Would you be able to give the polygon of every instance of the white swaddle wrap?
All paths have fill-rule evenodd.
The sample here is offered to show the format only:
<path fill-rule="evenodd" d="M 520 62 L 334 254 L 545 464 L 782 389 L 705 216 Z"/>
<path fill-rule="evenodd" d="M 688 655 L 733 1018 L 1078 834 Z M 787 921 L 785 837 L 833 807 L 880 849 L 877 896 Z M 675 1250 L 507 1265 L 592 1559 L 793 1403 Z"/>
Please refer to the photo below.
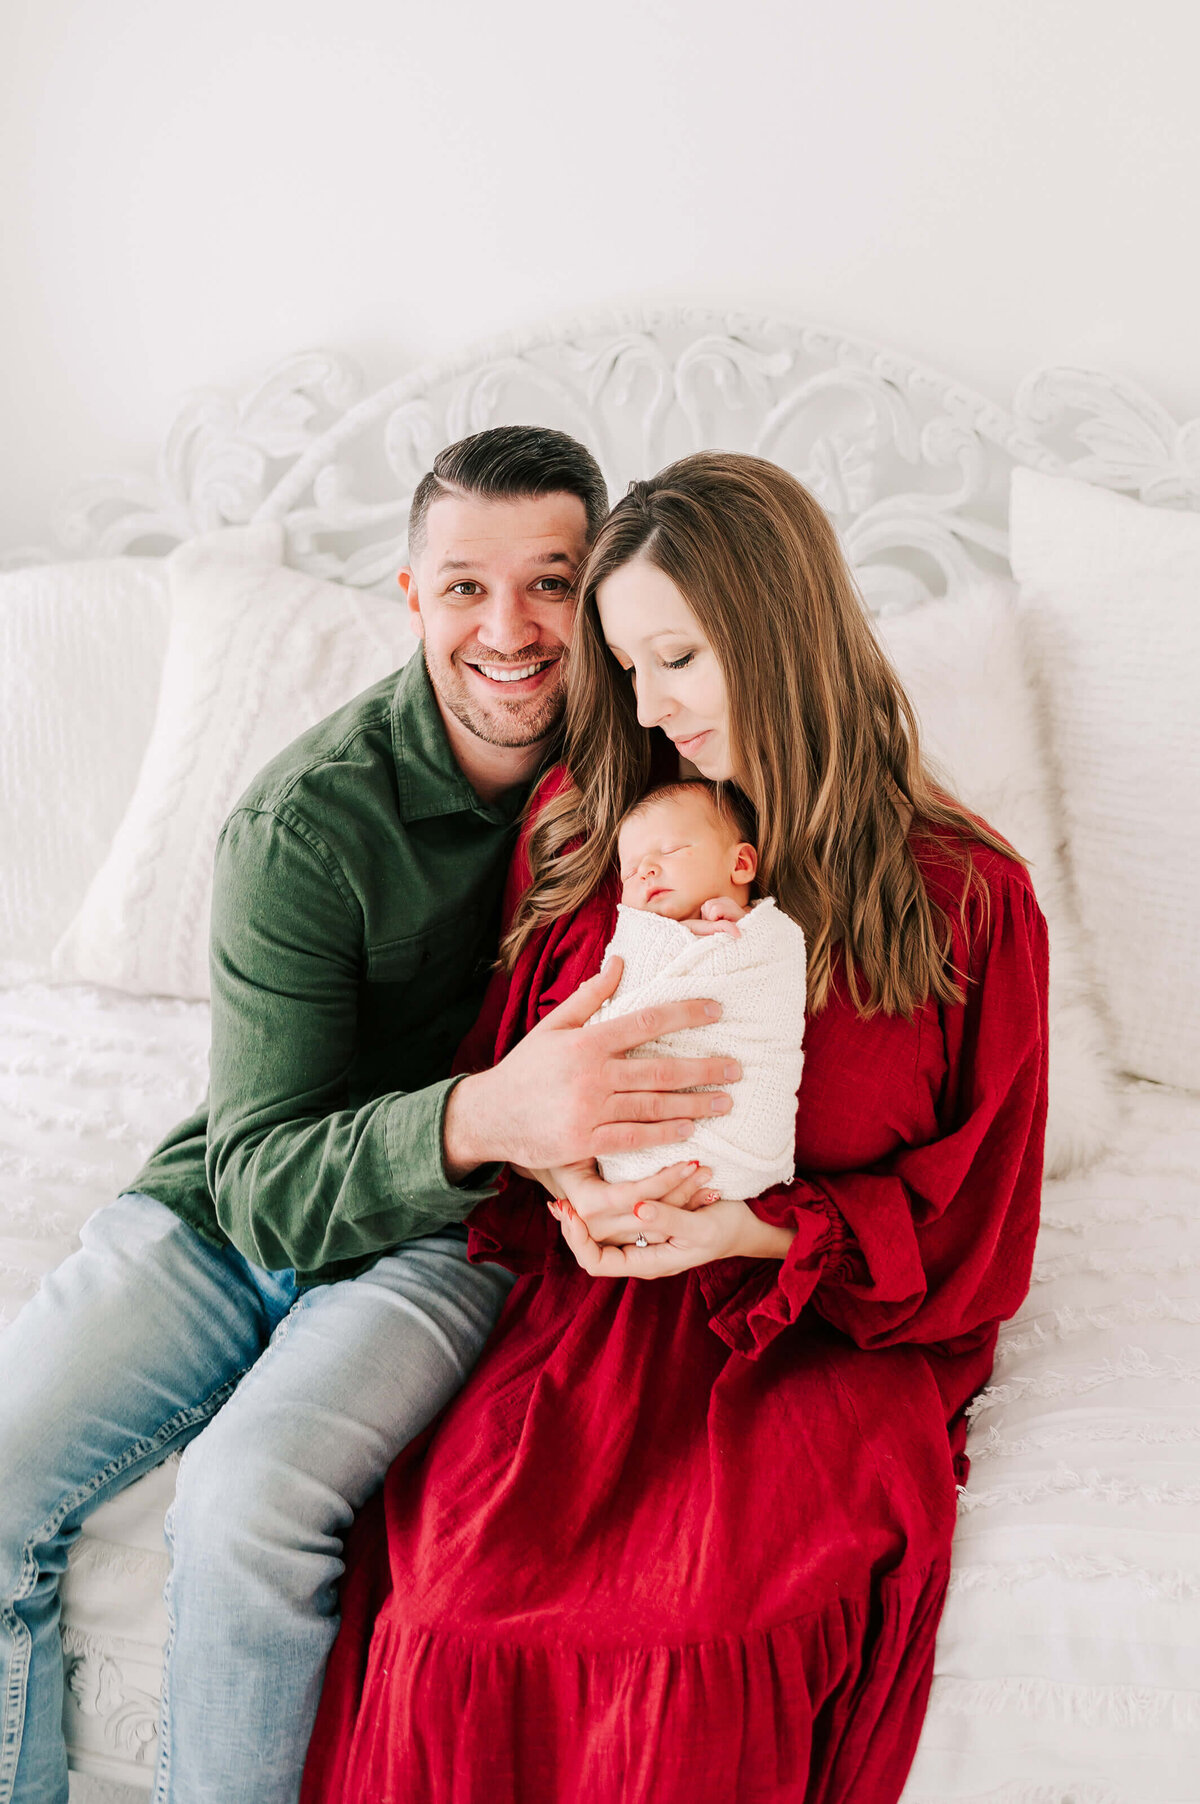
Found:
<path fill-rule="evenodd" d="M 591 1019 L 598 1022 L 671 1001 L 703 997 L 716 999 L 724 1009 L 720 1021 L 677 1031 L 635 1049 L 629 1056 L 731 1057 L 741 1062 L 743 1077 L 728 1088 L 733 1105 L 728 1114 L 698 1119 L 688 1140 L 605 1156 L 598 1162 L 604 1179 L 618 1183 L 648 1176 L 683 1157 L 694 1158 L 712 1170 L 712 1185 L 727 1199 L 746 1199 L 794 1176 L 796 1098 L 803 1065 L 802 1042 L 806 996 L 806 955 L 803 931 L 768 898 L 758 901 L 739 923 L 739 937 L 723 932 L 697 936 L 680 922 L 619 904 L 616 930 L 605 952 L 621 955 L 625 964 L 618 988 Z"/>

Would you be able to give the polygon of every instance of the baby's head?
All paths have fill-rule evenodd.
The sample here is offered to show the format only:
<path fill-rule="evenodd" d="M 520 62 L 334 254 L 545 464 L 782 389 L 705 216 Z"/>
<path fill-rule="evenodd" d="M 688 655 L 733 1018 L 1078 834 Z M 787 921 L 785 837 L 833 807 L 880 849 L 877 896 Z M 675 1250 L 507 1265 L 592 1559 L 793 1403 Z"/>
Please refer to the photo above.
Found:
<path fill-rule="evenodd" d="M 617 845 L 623 904 L 676 920 L 697 919 L 704 902 L 723 896 L 747 907 L 757 867 L 756 848 L 746 839 L 747 820 L 742 818 L 728 792 L 700 779 L 670 784 L 651 792 L 625 814 L 618 832 Z"/>

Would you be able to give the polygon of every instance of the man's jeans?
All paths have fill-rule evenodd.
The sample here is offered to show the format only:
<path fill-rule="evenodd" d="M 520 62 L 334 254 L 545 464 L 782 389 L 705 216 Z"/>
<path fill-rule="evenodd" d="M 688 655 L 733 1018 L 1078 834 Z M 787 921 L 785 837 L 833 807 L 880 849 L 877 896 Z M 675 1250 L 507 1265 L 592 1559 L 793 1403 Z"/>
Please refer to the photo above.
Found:
<path fill-rule="evenodd" d="M 464 1231 L 453 1228 L 409 1242 L 358 1277 L 297 1294 L 292 1273 L 261 1271 L 230 1247 L 214 1247 L 150 1197 L 128 1192 L 89 1218 L 78 1250 L 50 1274 L 0 1341 L 0 1804 L 67 1804 L 68 1782 L 62 1729 L 63 1677 L 58 1591 L 69 1548 L 89 1511 L 188 1442 L 166 1531 L 174 1557 L 166 1594 L 169 1625 L 154 1804 L 294 1804 L 328 1651 L 335 1636 L 344 1533 L 397 1454 L 458 1389 L 477 1358 L 513 1280 L 501 1267 L 467 1265 Z"/>

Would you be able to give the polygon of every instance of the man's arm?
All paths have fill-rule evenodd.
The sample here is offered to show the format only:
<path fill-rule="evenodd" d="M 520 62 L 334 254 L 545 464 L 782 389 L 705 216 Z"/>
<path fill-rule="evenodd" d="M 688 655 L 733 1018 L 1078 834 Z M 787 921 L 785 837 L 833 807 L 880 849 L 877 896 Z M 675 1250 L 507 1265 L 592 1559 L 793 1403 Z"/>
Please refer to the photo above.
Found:
<path fill-rule="evenodd" d="M 293 1268 L 310 1276 L 333 1264 L 375 1255 L 451 1220 L 461 1220 L 492 1188 L 492 1172 L 479 1172 L 474 1188 L 451 1183 L 442 1164 L 445 1101 L 458 1079 L 445 1079 L 413 1093 L 384 1093 L 356 1109 L 347 1106 L 348 1078 L 355 1052 L 363 931 L 360 909 L 335 860 L 314 832 L 265 810 L 236 810 L 217 843 L 211 937 L 212 1027 L 207 1173 L 221 1227 L 244 1255 L 266 1269 Z"/>

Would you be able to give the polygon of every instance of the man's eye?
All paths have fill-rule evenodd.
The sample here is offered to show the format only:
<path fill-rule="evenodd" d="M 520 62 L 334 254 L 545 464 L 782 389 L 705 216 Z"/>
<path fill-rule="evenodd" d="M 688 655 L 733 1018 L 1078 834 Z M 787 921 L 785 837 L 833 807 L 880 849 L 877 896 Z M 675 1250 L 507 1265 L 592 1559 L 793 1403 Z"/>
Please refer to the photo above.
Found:
<path fill-rule="evenodd" d="M 665 668 L 678 669 L 686 667 L 693 659 L 694 653 L 690 652 L 675 661 L 668 661 L 664 660 Z"/>
<path fill-rule="evenodd" d="M 450 586 L 450 592 L 462 594 L 470 593 L 472 595 L 479 592 L 480 585 L 472 579 L 464 579 Z"/>
<path fill-rule="evenodd" d="M 570 585 L 565 579 L 554 577 L 546 577 L 538 580 L 534 587 L 541 588 L 547 584 L 552 585 L 552 591 L 562 593 L 569 591 Z"/>

